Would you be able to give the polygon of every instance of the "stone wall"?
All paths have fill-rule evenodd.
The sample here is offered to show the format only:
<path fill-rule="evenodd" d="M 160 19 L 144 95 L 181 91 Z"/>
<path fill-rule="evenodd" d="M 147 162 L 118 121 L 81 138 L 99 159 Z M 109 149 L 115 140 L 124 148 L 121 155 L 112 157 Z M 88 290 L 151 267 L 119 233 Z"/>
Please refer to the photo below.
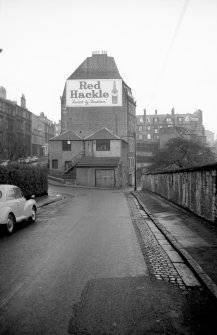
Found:
<path fill-rule="evenodd" d="M 213 164 L 197 168 L 186 169 L 173 171 L 169 171 L 162 173 L 151 173 L 143 175 L 141 180 L 142 184 L 142 189 L 151 191 L 163 197 L 176 204 L 181 206 L 202 217 L 210 221 L 217 223 L 217 196 L 216 192 L 217 178 L 217 164 Z"/>

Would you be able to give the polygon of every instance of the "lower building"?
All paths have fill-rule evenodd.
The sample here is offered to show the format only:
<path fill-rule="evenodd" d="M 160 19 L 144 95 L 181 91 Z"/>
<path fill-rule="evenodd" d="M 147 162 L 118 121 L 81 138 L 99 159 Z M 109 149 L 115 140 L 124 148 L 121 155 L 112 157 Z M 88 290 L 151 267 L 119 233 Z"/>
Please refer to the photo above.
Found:
<path fill-rule="evenodd" d="M 110 187 L 119 188 L 128 184 L 127 142 L 106 128 L 103 128 L 84 138 L 72 131 L 67 131 L 49 140 L 49 163 L 51 175 L 61 176 L 70 180 L 77 185 L 97 187 Z"/>

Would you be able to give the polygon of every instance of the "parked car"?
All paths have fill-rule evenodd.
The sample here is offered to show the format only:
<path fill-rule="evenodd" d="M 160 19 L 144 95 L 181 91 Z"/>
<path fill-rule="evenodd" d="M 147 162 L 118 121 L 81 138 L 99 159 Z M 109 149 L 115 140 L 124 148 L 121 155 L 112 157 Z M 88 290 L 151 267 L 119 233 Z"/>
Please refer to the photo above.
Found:
<path fill-rule="evenodd" d="M 36 222 L 36 216 L 37 206 L 36 201 L 32 198 L 28 200 L 25 199 L 20 188 L 14 185 L 2 184 L 0 187 L 0 224 L 5 226 L 8 233 L 11 234 L 14 232 L 15 224 L 24 220 L 28 220 L 31 222 Z"/>

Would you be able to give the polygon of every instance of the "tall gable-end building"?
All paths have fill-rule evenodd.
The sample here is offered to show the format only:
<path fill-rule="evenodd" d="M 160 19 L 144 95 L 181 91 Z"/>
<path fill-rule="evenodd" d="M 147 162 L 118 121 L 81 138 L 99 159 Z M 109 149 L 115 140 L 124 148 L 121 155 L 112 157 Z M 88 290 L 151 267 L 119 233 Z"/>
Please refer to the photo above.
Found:
<path fill-rule="evenodd" d="M 70 75 L 66 81 L 61 101 L 61 131 L 64 132 L 68 130 L 75 132 L 84 138 L 101 129 L 106 128 L 114 134 L 118 136 L 127 143 L 127 161 L 121 163 L 126 166 L 128 183 L 133 185 L 135 172 L 135 133 L 136 119 L 135 115 L 136 103 L 130 88 L 123 80 L 118 70 L 117 66 L 113 57 L 109 57 L 105 52 L 102 53 L 94 52 L 91 57 L 86 58 L 84 62 Z"/>

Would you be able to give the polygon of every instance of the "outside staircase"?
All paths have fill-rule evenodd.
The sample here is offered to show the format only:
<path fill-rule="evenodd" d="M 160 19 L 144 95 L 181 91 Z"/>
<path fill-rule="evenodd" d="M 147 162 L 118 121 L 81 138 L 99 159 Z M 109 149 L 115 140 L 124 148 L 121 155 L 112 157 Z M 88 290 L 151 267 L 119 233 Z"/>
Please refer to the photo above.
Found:
<path fill-rule="evenodd" d="M 64 173 L 64 175 L 68 173 L 76 164 L 78 164 L 81 159 L 85 156 L 85 152 L 83 151 L 81 151 L 72 158 L 71 161 L 66 170 Z"/>

